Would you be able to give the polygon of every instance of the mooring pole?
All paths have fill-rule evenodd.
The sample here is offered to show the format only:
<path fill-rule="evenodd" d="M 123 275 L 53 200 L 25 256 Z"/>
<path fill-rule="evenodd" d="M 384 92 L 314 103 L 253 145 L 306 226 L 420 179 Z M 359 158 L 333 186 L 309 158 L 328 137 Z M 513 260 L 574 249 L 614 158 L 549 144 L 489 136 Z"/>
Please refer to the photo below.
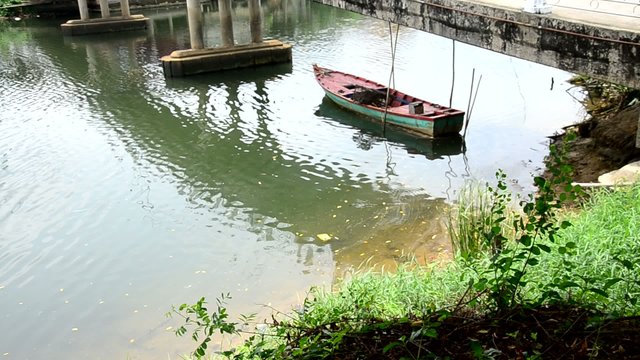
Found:
<path fill-rule="evenodd" d="M 234 41 L 233 28 L 231 13 L 231 0 L 218 0 L 219 12 L 221 28 L 221 37 L 223 46 L 233 46 L 235 45 Z"/>
<path fill-rule="evenodd" d="M 189 29 L 191 48 L 194 49 L 204 49 L 203 31 L 202 27 L 203 23 L 203 19 L 201 5 L 199 0 L 187 0 L 188 25 Z"/>
<path fill-rule="evenodd" d="M 260 0 L 249 0 L 250 23 L 251 39 L 252 43 L 261 43 L 263 39 L 262 38 L 262 24 L 261 7 Z"/>

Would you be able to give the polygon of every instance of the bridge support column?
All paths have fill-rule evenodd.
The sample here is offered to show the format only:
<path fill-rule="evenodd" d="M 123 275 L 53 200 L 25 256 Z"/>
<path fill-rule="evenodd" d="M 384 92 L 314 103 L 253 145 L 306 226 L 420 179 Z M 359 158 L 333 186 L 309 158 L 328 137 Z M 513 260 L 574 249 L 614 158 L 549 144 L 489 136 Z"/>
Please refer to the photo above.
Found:
<path fill-rule="evenodd" d="M 99 3 L 101 12 L 101 16 L 104 20 L 105 19 L 110 17 L 110 12 L 108 0 L 99 0 Z"/>
<path fill-rule="evenodd" d="M 143 30 L 147 28 L 150 20 L 142 15 L 130 15 L 129 0 L 120 0 L 121 10 L 122 15 L 111 17 L 108 0 L 99 0 L 101 12 L 101 18 L 91 19 L 89 13 L 87 5 L 87 0 L 77 0 L 80 15 L 80 19 L 70 20 L 60 26 L 64 36 L 71 36 L 122 31 L 139 30 Z"/>
<path fill-rule="evenodd" d="M 527 1 L 523 10 L 526 12 L 538 14 L 547 14 L 551 13 L 551 6 L 546 3 L 546 0 L 527 0 Z"/>
<path fill-rule="evenodd" d="M 131 17 L 130 10 L 129 0 L 120 0 L 121 10 L 121 15 L 123 19 L 127 19 Z"/>
<path fill-rule="evenodd" d="M 235 45 L 231 12 L 231 0 L 218 0 L 221 29 L 221 46 L 214 48 L 197 48 L 192 38 L 192 49 L 173 51 L 170 55 L 164 56 L 160 59 L 162 64 L 165 77 L 181 77 L 203 73 L 281 63 L 290 63 L 292 59 L 291 45 L 283 43 L 277 40 L 262 40 L 262 22 L 260 0 L 249 0 L 251 36 L 251 43 L 246 45 Z M 190 32 L 192 27 L 191 18 L 191 8 L 189 8 L 189 22 Z M 188 4 L 192 2 L 199 4 L 199 0 L 187 0 Z M 201 19 L 200 24 L 199 29 L 201 29 Z"/>
<path fill-rule="evenodd" d="M 204 49 L 203 30 L 203 17 L 202 12 L 201 5 L 199 0 L 187 0 L 187 5 L 188 23 L 190 38 L 190 43 L 191 49 Z"/>
<path fill-rule="evenodd" d="M 89 13 L 87 2 L 86 0 L 77 0 L 78 4 L 79 12 L 81 21 L 82 20 L 87 20 L 90 18 Z"/>
<path fill-rule="evenodd" d="M 231 0 L 218 0 L 219 13 L 221 28 L 221 34 L 222 46 L 228 47 L 235 45 L 234 40 L 231 11 Z"/>
<path fill-rule="evenodd" d="M 252 43 L 258 43 L 262 42 L 262 21 L 260 0 L 249 0 L 250 23 L 251 39 Z"/>

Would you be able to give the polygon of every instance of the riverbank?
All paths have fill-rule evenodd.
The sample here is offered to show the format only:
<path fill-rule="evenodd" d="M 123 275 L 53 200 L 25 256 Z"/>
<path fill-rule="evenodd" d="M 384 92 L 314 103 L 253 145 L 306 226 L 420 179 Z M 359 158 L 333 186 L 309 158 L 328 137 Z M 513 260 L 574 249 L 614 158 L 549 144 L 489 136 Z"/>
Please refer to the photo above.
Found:
<path fill-rule="evenodd" d="M 593 183 L 598 182 L 598 177 L 606 173 L 616 170 L 629 163 L 640 159 L 640 148 L 636 148 L 638 125 L 640 114 L 640 91 L 611 84 L 604 83 L 584 77 L 576 77 L 571 81 L 574 85 L 582 88 L 586 95 L 583 101 L 588 116 L 583 122 L 565 128 L 565 132 L 552 137 L 552 144 L 558 145 L 566 141 L 568 151 L 566 162 L 573 167 L 573 179 L 579 183 Z M 572 133 L 570 141 L 565 134 Z"/>

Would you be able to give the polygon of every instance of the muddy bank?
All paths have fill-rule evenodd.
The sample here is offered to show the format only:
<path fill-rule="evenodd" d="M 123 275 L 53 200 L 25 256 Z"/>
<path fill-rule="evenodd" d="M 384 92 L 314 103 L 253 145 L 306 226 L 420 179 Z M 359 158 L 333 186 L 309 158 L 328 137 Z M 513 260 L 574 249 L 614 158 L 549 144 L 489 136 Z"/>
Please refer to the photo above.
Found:
<path fill-rule="evenodd" d="M 598 176 L 617 169 L 633 161 L 640 160 L 640 149 L 636 148 L 636 136 L 640 114 L 639 90 L 616 87 L 617 91 L 602 92 L 602 87 L 607 86 L 600 83 L 597 87 L 591 83 L 576 84 L 582 86 L 588 94 L 584 102 L 588 115 L 584 122 L 566 128 L 564 133 L 552 137 L 552 143 L 559 144 L 566 141 L 568 145 L 568 161 L 574 170 L 574 181 L 583 183 L 597 182 Z M 576 133 L 575 139 L 568 141 L 567 132 Z"/>

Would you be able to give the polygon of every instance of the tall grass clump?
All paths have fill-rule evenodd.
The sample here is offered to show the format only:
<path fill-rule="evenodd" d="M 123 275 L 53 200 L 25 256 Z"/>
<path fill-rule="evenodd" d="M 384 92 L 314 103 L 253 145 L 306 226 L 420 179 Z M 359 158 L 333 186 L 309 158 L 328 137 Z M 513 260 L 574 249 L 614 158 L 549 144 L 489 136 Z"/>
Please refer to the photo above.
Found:
<path fill-rule="evenodd" d="M 452 246 L 454 253 L 465 259 L 478 256 L 484 253 L 496 254 L 505 245 L 503 241 L 514 234 L 510 225 L 516 211 L 512 206 L 511 196 L 500 182 L 496 190 L 488 184 L 475 181 L 467 181 L 459 192 L 456 207 L 449 212 L 446 224 L 449 232 Z M 504 173 L 498 172 L 496 176 L 500 179 L 505 179 Z M 496 226 L 500 227 L 499 232 Z"/>

